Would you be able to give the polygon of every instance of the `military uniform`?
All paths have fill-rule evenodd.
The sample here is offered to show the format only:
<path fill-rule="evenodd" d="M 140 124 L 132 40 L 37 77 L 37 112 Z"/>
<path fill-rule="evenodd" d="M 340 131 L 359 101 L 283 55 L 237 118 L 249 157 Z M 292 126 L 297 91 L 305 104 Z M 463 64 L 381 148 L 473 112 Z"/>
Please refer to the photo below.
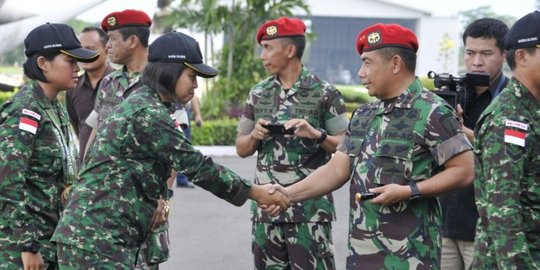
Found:
<path fill-rule="evenodd" d="M 241 205 L 247 200 L 251 184 L 227 169 L 212 162 L 212 160 L 194 149 L 177 128 L 166 107 L 155 92 L 144 85 L 128 97 L 124 102 L 117 106 L 100 127 L 95 141 L 88 153 L 88 159 L 81 172 L 78 180 L 66 205 L 66 210 L 56 230 L 52 240 L 70 247 L 64 250 L 79 249 L 134 267 L 139 249 L 150 231 L 151 221 L 158 199 L 166 197 L 167 191 L 166 179 L 172 169 L 183 172 L 199 186 L 236 205 Z M 66 258 L 65 253 L 58 256 Z"/>
<path fill-rule="evenodd" d="M 540 211 L 538 207 L 540 196 L 540 106 L 537 100 L 525 86 L 513 78 L 509 84 L 484 112 L 476 126 L 475 154 L 477 158 L 475 190 L 476 203 L 480 216 L 476 229 L 475 249 L 472 269 L 540 269 Z"/>
<path fill-rule="evenodd" d="M 115 106 L 119 104 L 135 89 L 141 87 L 139 80 L 139 73 L 128 74 L 126 66 L 122 67 L 124 68 L 115 71 L 104 77 L 100 84 L 95 103 L 94 109 L 86 121 L 88 125 L 96 129 L 101 122 L 108 116 Z"/>
<path fill-rule="evenodd" d="M 436 198 L 419 198 L 403 201 L 387 206 L 372 204 L 370 200 L 358 202 L 354 199 L 356 194 L 381 185 L 391 184 L 408 185 L 411 181 L 420 182 L 436 174 L 444 163 L 460 153 L 471 149 L 470 143 L 462 132 L 458 132 L 458 120 L 452 109 L 440 98 L 431 92 L 424 90 L 419 80 L 415 80 L 400 96 L 392 100 L 376 101 L 362 106 L 353 113 L 348 131 L 338 146 L 338 150 L 348 154 L 351 160 L 350 213 L 351 226 L 349 232 L 349 255 L 347 259 L 347 269 L 439 269 L 441 244 L 440 227 L 442 222 L 440 208 Z"/>
<path fill-rule="evenodd" d="M 35 80 L 30 82 L 11 99 L 0 107 L 0 248 L 0 269 L 22 269 L 21 252 L 21 244 L 37 239 L 41 244 L 40 253 L 46 263 L 54 264 L 56 260 L 56 246 L 49 241 L 57 224 L 63 207 L 60 197 L 65 187 L 72 183 L 76 175 L 76 158 L 77 154 L 73 138 L 69 130 L 69 121 L 66 110 L 56 101 L 50 101 Z"/>
<path fill-rule="evenodd" d="M 241 120 L 238 127 L 238 132 L 242 134 L 249 134 L 254 128 L 256 121 L 261 118 L 274 122 L 283 123 L 294 118 L 302 118 L 307 120 L 312 127 L 325 129 L 329 134 L 334 135 L 346 130 L 348 123 L 344 102 L 339 92 L 332 86 L 311 73 L 304 66 L 300 75 L 293 87 L 286 92 L 275 75 L 256 85 L 251 91 Z M 304 257 L 311 256 L 318 260 L 326 261 L 328 265 L 333 265 L 333 250 L 331 236 L 331 221 L 335 220 L 335 215 L 332 194 L 327 194 L 317 199 L 313 199 L 291 205 L 291 207 L 276 217 L 272 217 L 265 213 L 253 202 L 252 206 L 253 220 L 254 249 L 268 249 L 272 243 L 264 242 L 275 238 L 266 235 L 270 228 L 274 228 L 276 224 L 288 224 L 293 227 L 283 229 L 290 235 L 298 238 L 315 239 L 313 243 L 298 243 L 297 253 Z M 286 186 L 300 181 L 329 160 L 330 154 L 312 139 L 296 137 L 286 137 L 282 135 L 274 135 L 261 142 L 258 147 L 255 183 L 259 184 L 276 183 Z M 284 263 L 278 259 L 264 258 L 266 267 L 270 267 L 274 264 Z M 305 266 L 305 269 L 310 269 L 314 266 Z"/>

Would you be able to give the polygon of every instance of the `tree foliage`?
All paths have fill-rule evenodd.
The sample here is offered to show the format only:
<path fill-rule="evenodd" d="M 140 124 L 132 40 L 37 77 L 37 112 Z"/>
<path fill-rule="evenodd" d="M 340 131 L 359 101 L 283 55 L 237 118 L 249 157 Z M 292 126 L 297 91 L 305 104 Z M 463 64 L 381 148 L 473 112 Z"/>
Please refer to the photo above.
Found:
<path fill-rule="evenodd" d="M 224 46 L 215 56 L 220 75 L 206 92 L 203 101 L 203 113 L 206 118 L 222 118 L 228 116 L 237 116 L 246 99 L 249 89 L 266 75 L 258 56 L 257 45 L 255 41 L 255 34 L 259 26 L 266 21 L 282 16 L 292 16 L 293 12 L 301 10 L 309 14 L 309 8 L 303 0 L 232 0 L 226 5 L 217 0 L 181 0 L 177 6 L 172 7 L 170 12 L 161 19 L 160 23 L 168 26 L 172 29 L 181 28 L 186 28 L 204 33 L 206 38 L 204 49 L 206 59 L 213 59 L 207 55 L 211 49 L 213 37 L 218 34 L 224 34 Z"/>
<path fill-rule="evenodd" d="M 496 14 L 493 10 L 492 12 L 491 6 L 485 5 L 477 8 L 465 11 L 459 13 L 460 21 L 464 28 L 475 20 L 482 18 L 493 18 L 498 19 L 502 21 L 508 25 L 510 28 L 516 20 L 516 18 L 512 16 L 506 15 L 502 15 Z"/>

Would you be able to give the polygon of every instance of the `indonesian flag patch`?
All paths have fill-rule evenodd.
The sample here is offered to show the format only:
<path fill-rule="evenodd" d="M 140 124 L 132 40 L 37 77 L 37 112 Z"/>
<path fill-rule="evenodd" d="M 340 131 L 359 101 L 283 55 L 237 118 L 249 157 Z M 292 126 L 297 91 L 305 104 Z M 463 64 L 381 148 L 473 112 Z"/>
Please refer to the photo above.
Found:
<path fill-rule="evenodd" d="M 509 143 L 521 146 L 521 147 L 525 147 L 526 132 L 528 129 L 528 124 L 510 120 L 507 120 L 505 124 L 506 127 L 504 133 L 504 141 L 505 143 Z"/>
<path fill-rule="evenodd" d="M 38 122 L 29 118 L 25 117 L 20 117 L 19 128 L 19 129 L 24 130 L 33 134 L 36 134 L 38 126 Z"/>

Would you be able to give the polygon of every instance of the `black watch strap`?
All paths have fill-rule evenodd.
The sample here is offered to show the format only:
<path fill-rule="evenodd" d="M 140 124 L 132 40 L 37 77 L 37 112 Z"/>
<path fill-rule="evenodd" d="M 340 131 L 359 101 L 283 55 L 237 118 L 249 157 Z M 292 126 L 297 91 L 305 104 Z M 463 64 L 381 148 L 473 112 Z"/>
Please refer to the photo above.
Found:
<path fill-rule="evenodd" d="M 422 194 L 421 194 L 415 181 L 411 181 L 410 180 L 409 185 L 411 189 L 411 194 L 410 198 L 411 200 L 419 198 L 423 197 L 422 196 Z"/>
<path fill-rule="evenodd" d="M 36 240 L 32 240 L 22 244 L 21 251 L 24 252 L 30 252 L 35 253 L 39 252 L 41 246 L 40 242 Z"/>
<path fill-rule="evenodd" d="M 325 130 L 321 128 L 316 129 L 321 132 L 321 137 L 315 141 L 317 144 L 321 144 L 322 143 L 326 140 L 328 135 L 326 130 Z"/>

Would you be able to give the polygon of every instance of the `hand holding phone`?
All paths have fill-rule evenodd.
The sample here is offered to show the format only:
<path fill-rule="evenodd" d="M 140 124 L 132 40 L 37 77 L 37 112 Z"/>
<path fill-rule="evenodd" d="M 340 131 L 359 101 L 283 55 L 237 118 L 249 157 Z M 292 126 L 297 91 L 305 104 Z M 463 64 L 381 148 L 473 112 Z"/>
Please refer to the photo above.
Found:
<path fill-rule="evenodd" d="M 290 135 L 294 134 L 294 128 L 292 128 L 286 129 L 284 125 L 283 124 L 270 123 L 270 124 L 264 125 L 262 126 L 270 131 L 270 134 L 279 134 Z"/>

